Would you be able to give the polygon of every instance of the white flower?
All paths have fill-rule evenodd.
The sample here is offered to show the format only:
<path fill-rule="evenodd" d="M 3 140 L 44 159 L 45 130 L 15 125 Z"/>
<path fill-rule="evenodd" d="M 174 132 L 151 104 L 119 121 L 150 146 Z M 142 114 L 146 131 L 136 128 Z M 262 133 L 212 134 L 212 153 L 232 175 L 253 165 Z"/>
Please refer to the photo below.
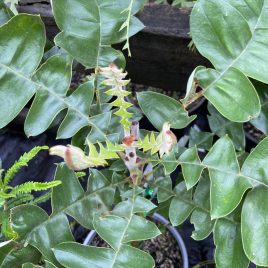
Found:
<path fill-rule="evenodd" d="M 76 171 L 86 169 L 92 166 L 92 164 L 89 159 L 89 157 L 85 155 L 83 151 L 79 148 L 71 145 L 66 146 L 58 145 L 58 146 L 51 147 L 49 151 L 50 155 L 55 155 L 63 158 L 69 168 Z"/>
<path fill-rule="evenodd" d="M 166 122 L 167 123 L 164 123 L 161 133 L 160 132 L 161 138 L 161 145 L 159 149 L 159 154 L 161 158 L 162 158 L 164 154 L 169 154 L 169 153 L 172 149 L 173 146 L 177 143 L 177 139 L 175 135 L 170 129 L 170 124 Z"/>

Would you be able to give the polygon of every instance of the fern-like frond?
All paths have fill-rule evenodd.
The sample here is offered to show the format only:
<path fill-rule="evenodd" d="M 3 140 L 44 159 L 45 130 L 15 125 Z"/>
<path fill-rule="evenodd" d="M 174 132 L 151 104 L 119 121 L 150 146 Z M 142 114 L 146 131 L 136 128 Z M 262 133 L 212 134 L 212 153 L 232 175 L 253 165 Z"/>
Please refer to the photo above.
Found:
<path fill-rule="evenodd" d="M 81 178 L 87 175 L 86 174 L 85 172 L 75 172 L 75 174 L 77 178 Z"/>
<path fill-rule="evenodd" d="M 52 198 L 51 197 L 52 192 L 50 191 L 48 191 L 48 192 L 44 194 L 39 197 L 35 198 L 31 203 L 33 205 L 38 205 L 44 203 Z"/>
<path fill-rule="evenodd" d="M 160 147 L 161 147 L 162 143 L 161 135 L 155 136 L 154 132 L 150 132 L 152 133 L 150 135 L 146 135 L 144 139 L 139 139 L 136 144 L 138 148 L 138 149 L 142 149 L 144 152 L 151 151 L 151 154 L 153 154 L 159 151 Z"/>
<path fill-rule="evenodd" d="M 41 150 L 46 150 L 50 149 L 46 146 L 37 146 L 39 147 L 35 147 L 30 151 L 28 152 L 23 154 L 12 166 L 12 167 L 8 169 L 5 175 L 3 182 L 3 188 L 5 189 L 6 187 L 13 178 L 21 168 L 27 166 L 29 161 L 33 159 Z"/>
<path fill-rule="evenodd" d="M 128 56 L 131 57 L 131 54 L 129 42 L 129 38 L 130 34 L 129 35 L 130 25 L 131 21 L 132 11 L 134 0 L 131 0 L 129 5 L 126 9 L 121 12 L 123 13 L 127 13 L 127 18 L 125 22 L 121 25 L 120 30 L 121 31 L 125 29 L 126 29 L 126 42 L 123 48 L 123 50 L 127 49 L 128 51 Z"/>
<path fill-rule="evenodd" d="M 108 141 L 106 144 L 106 147 L 105 147 L 100 143 L 98 143 L 99 149 L 100 150 L 97 149 L 95 145 L 89 143 L 88 145 L 89 149 L 89 153 L 88 158 L 91 163 L 92 166 L 103 166 L 108 164 L 107 161 L 107 160 L 112 159 L 117 159 L 119 158 L 118 153 L 124 151 L 124 147 L 122 145 L 114 144 Z"/>
<path fill-rule="evenodd" d="M 125 90 L 125 86 L 131 81 L 127 80 L 124 80 L 127 74 L 122 71 L 124 70 L 119 69 L 114 65 L 110 65 L 109 67 L 101 68 L 101 74 L 107 79 L 103 81 L 103 84 L 113 87 L 105 93 L 111 95 L 117 97 L 116 100 L 111 103 L 114 107 L 118 107 L 119 108 L 115 113 L 115 115 L 119 116 L 121 119 L 120 123 L 123 125 L 126 130 L 129 130 L 131 123 L 129 119 L 131 118 L 132 114 L 126 110 L 133 105 L 132 104 L 126 101 L 125 98 L 127 96 L 131 93 Z"/>
<path fill-rule="evenodd" d="M 43 183 L 37 182 L 27 182 L 23 184 L 17 186 L 13 188 L 13 190 L 9 193 L 16 196 L 19 194 L 23 194 L 30 193 L 33 191 L 40 191 L 47 190 L 51 188 L 55 187 L 61 184 L 61 181 L 53 181 L 51 182 L 47 182 Z"/>
<path fill-rule="evenodd" d="M 16 197 L 16 195 L 10 193 L 0 192 L 0 198 L 7 199 Z"/>
<path fill-rule="evenodd" d="M 33 199 L 34 201 L 34 196 L 31 194 L 20 194 L 22 195 L 17 195 L 15 199 L 10 199 L 10 201 L 8 201 L 8 204 L 7 209 L 11 209 L 12 208 L 20 205 L 23 204 L 31 202 Z"/>
<path fill-rule="evenodd" d="M 63 158 L 70 169 L 78 171 L 93 167 L 104 166 L 108 164 L 106 160 L 119 158 L 118 153 L 124 151 L 124 146 L 117 144 L 112 144 L 108 140 L 104 147 L 101 143 L 94 145 L 87 140 L 89 151 L 88 155 L 85 154 L 84 151 L 77 147 L 71 145 L 67 146 L 62 146 L 60 145 L 50 148 L 50 154 L 59 156 Z"/>

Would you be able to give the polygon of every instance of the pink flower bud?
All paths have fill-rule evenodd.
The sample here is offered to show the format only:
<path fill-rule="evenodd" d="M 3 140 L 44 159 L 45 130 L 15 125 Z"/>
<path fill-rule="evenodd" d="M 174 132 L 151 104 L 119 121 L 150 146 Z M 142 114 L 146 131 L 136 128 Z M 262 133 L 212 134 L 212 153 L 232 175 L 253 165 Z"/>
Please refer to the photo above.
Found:
<path fill-rule="evenodd" d="M 50 155 L 55 155 L 63 158 L 69 168 L 76 171 L 86 169 L 92 166 L 89 160 L 89 159 L 80 148 L 70 145 L 66 146 L 58 145 L 58 146 L 51 147 L 49 151 Z"/>
<path fill-rule="evenodd" d="M 167 154 L 171 151 L 173 146 L 177 143 L 177 139 L 174 133 L 170 130 L 170 126 L 172 126 L 168 123 L 165 123 L 163 126 L 162 130 L 161 135 L 162 142 L 159 151 L 159 152 L 161 159 L 164 154 Z"/>

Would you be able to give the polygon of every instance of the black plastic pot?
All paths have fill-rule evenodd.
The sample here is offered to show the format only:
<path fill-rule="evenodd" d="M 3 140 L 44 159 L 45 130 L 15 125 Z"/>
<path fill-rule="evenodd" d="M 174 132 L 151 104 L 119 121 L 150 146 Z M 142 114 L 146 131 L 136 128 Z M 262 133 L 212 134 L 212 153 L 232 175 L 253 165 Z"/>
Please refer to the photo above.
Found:
<path fill-rule="evenodd" d="M 170 225 L 169 221 L 158 213 L 154 213 L 152 217 L 155 221 L 160 223 L 164 225 L 173 236 L 177 242 L 181 253 L 183 265 L 183 268 L 189 268 L 189 263 L 187 251 L 183 240 L 180 234 L 177 229 Z M 83 244 L 86 245 L 90 245 L 97 234 L 96 231 L 92 230 L 87 236 L 84 241 Z"/>

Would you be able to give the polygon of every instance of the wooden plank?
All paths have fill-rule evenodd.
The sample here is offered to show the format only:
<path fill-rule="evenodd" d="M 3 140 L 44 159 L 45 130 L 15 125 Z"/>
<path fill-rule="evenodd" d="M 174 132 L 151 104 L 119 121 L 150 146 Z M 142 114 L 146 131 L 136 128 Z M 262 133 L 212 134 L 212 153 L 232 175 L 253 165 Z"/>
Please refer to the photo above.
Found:
<path fill-rule="evenodd" d="M 133 82 L 172 90 L 181 90 L 185 91 L 186 84 L 189 76 L 194 68 L 199 65 L 209 66 L 209 63 L 197 53 L 189 50 L 188 45 L 190 43 L 189 30 L 189 21 L 190 9 L 184 9 L 176 8 L 166 5 L 148 4 L 139 15 L 139 17 L 146 27 L 143 31 L 134 36 L 130 41 L 132 57 L 127 59 L 127 70 Z M 55 23 L 48 0 L 22 0 L 18 10 L 23 12 L 41 15 L 46 25 L 47 37 L 52 40 L 59 31 Z M 116 48 L 121 48 L 121 45 L 117 45 Z"/>

